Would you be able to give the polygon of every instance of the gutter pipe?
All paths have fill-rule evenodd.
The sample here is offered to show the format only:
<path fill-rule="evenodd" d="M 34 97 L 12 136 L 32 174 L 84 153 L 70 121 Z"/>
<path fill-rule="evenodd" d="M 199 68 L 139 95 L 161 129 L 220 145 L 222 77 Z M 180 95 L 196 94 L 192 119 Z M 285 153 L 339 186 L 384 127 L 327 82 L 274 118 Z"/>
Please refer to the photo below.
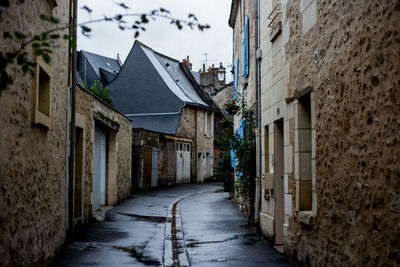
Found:
<path fill-rule="evenodd" d="M 261 162 L 262 155 L 261 144 L 261 89 L 259 76 L 259 61 L 257 53 L 260 47 L 259 40 L 259 26 L 260 22 L 259 13 L 259 0 L 254 0 L 255 12 L 255 41 L 256 45 L 255 50 L 255 71 L 256 91 L 257 117 L 256 115 L 258 134 L 258 176 L 256 182 L 256 187 L 258 183 L 258 192 L 256 189 L 255 212 L 255 222 L 259 223 L 259 219 L 260 217 L 259 213 L 261 212 L 261 196 L 262 192 L 261 185 L 262 167 Z"/>

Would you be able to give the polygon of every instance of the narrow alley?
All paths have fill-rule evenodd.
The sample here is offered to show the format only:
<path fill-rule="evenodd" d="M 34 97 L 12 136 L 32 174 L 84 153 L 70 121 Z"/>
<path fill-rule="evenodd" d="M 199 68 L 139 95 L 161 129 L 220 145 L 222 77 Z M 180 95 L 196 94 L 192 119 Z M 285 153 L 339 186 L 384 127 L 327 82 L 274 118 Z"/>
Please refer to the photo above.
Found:
<path fill-rule="evenodd" d="M 185 266 L 291 266 L 285 256 L 277 251 L 262 237 L 247 227 L 247 220 L 233 201 L 228 199 L 229 194 L 224 192 L 222 187 L 218 184 L 205 184 L 201 185 L 185 184 L 165 189 L 136 193 L 124 202 L 108 211 L 103 222 L 92 222 L 78 231 L 75 242 L 64 249 L 51 266 Z"/>

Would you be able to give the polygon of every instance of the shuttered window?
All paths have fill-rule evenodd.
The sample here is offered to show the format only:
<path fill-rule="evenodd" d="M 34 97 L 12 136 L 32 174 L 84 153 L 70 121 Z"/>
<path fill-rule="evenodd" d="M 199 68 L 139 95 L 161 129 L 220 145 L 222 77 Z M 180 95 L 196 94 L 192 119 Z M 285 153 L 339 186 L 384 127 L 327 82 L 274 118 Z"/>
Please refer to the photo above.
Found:
<path fill-rule="evenodd" d="M 233 95 L 234 99 L 236 99 L 238 90 L 238 74 L 239 60 L 237 56 L 235 61 L 234 68 L 234 82 Z"/>
<path fill-rule="evenodd" d="M 245 27 L 242 33 L 242 70 L 242 77 L 244 78 L 248 76 L 249 74 L 249 18 L 247 14 L 245 17 Z M 242 79 L 242 83 L 244 84 L 245 80 L 246 79 Z"/>

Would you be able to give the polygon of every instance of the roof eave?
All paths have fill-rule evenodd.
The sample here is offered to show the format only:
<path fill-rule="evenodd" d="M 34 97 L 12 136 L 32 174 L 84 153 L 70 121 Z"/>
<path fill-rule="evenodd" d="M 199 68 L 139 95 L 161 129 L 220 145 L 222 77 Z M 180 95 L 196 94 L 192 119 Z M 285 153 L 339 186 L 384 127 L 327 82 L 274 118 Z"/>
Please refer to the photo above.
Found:
<path fill-rule="evenodd" d="M 239 5 L 239 0 L 232 0 L 231 7 L 231 9 L 228 23 L 231 28 L 234 28 L 236 20 L 237 13 Z"/>

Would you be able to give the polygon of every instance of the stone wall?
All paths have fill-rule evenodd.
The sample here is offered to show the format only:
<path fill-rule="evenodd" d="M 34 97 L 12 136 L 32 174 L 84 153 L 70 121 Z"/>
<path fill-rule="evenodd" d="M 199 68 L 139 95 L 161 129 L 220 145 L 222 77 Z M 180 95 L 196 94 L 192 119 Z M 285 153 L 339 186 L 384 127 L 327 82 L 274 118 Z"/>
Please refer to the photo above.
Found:
<path fill-rule="evenodd" d="M 290 134 L 294 124 L 293 103 L 286 104 L 286 100 L 288 93 L 288 86 L 289 78 L 287 74 L 288 66 L 285 59 L 283 47 L 285 32 L 285 26 L 283 32 L 274 34 L 273 26 L 282 21 L 281 16 L 270 16 L 276 6 L 277 1 L 260 0 L 260 46 L 262 50 L 262 58 L 260 63 L 261 83 L 261 148 L 262 154 L 261 161 L 262 169 L 261 194 L 260 227 L 263 233 L 272 240 L 277 243 L 283 243 L 286 248 L 290 247 L 290 238 L 288 235 L 289 219 L 292 214 L 292 187 L 288 182 L 293 174 L 293 163 L 294 135 Z M 281 132 L 275 131 L 280 119 L 283 123 L 283 145 L 284 157 L 280 156 L 279 159 L 284 164 L 278 164 L 280 171 L 275 166 L 274 161 L 278 161 L 275 144 L 275 135 Z M 277 177 L 283 174 L 283 179 Z M 273 21 L 269 18 L 275 17 Z"/>
<path fill-rule="evenodd" d="M 236 14 L 230 14 L 235 17 L 233 25 L 229 24 L 233 29 L 233 63 L 236 64 L 236 58 L 240 59 L 237 67 L 238 75 L 238 80 L 237 82 L 238 86 L 237 90 L 239 94 L 239 97 L 244 97 L 244 101 L 247 109 L 251 108 L 256 112 L 256 103 L 255 62 L 256 64 L 255 53 L 256 44 L 255 41 L 255 15 L 254 17 L 255 8 L 253 0 L 233 0 L 238 6 Z M 245 28 L 245 15 L 247 14 L 249 18 L 249 74 L 244 83 L 242 75 L 243 71 L 242 39 L 242 33 Z M 240 125 L 240 121 L 242 118 L 240 114 L 234 116 L 234 130 L 238 129 Z M 249 209 L 246 214 L 250 214 L 254 212 Z M 257 203 L 253 206 L 258 207 Z M 257 202 L 259 198 L 256 195 Z M 252 204 L 248 203 L 247 207 Z M 248 219 L 253 220 L 253 217 Z M 256 153 L 258 154 L 258 149 Z M 256 133 L 257 129 L 255 129 Z M 258 145 L 256 145 L 257 149 Z"/>
<path fill-rule="evenodd" d="M 225 105 L 233 99 L 233 85 L 226 86 L 223 90 L 213 93 L 210 94 L 211 98 L 224 113 L 225 115 Z"/>
<path fill-rule="evenodd" d="M 328 265 L 333 266 L 346 265 L 365 266 L 396 265 L 400 260 L 400 255 L 398 250 L 400 237 L 400 196 L 399 171 L 400 151 L 399 147 L 400 89 L 399 71 L 400 67 L 400 1 L 351 1 L 305 1 L 288 1 L 284 11 L 288 26 L 287 31 L 288 41 L 285 47 L 287 59 L 290 63 L 290 72 L 289 97 L 296 97 L 304 88 L 311 87 L 315 125 L 316 174 L 313 187 L 313 215 L 306 223 L 300 222 L 300 213 L 295 212 L 290 222 L 292 247 L 292 252 L 298 260 L 307 265 L 318 266 Z M 319 58 L 314 58 L 317 51 Z"/>
<path fill-rule="evenodd" d="M 161 133 L 148 131 L 141 129 L 132 129 L 132 138 L 135 152 L 138 156 L 138 169 L 137 171 L 138 175 L 134 179 L 138 179 L 139 189 L 146 189 L 143 184 L 144 162 L 144 147 L 151 147 L 155 149 L 159 152 L 158 163 L 158 186 L 162 187 L 165 186 L 169 186 L 175 184 L 176 182 L 175 172 L 168 172 L 171 168 L 170 163 L 176 162 L 174 158 L 175 154 L 175 141 L 173 140 L 167 139 L 165 134 Z M 176 168 L 176 164 L 176 163 L 172 165 Z"/>
<path fill-rule="evenodd" d="M 83 218 L 86 223 L 93 212 L 92 208 L 93 200 L 92 201 L 94 174 L 94 153 L 95 125 L 96 121 L 94 113 L 99 114 L 119 126 L 117 130 L 107 129 L 108 139 L 108 154 L 115 150 L 116 154 L 110 163 L 109 159 L 106 167 L 114 173 L 108 172 L 106 180 L 111 182 L 112 178 L 112 185 L 108 183 L 107 205 L 115 205 L 128 197 L 131 191 L 131 157 L 132 137 L 131 132 L 132 122 L 122 114 L 83 88 L 77 85 L 76 94 L 76 113 L 76 123 L 78 127 L 83 129 L 84 151 L 84 160 L 82 165 L 83 171 Z"/>
<path fill-rule="evenodd" d="M 202 168 L 202 166 L 206 163 L 198 160 L 199 154 L 207 156 L 207 152 L 208 153 L 212 163 L 214 150 L 213 143 L 214 130 L 213 113 L 205 109 L 187 106 L 182 111 L 182 115 L 179 126 L 177 131 L 176 136 L 196 140 L 192 145 L 191 158 L 191 181 L 203 182 L 206 177 L 198 168 Z M 212 118 L 211 127 L 211 135 L 207 136 L 205 133 L 205 120 L 204 122 L 206 112 Z M 198 146 L 197 147 L 197 156 L 196 151 L 194 145 Z M 197 126 L 196 123 L 196 115 L 197 117 Z M 197 136 L 196 133 L 196 126 L 197 128 Z"/>
<path fill-rule="evenodd" d="M 33 123 L 33 94 L 34 90 L 33 79 L 29 74 L 24 75 L 18 66 L 12 65 L 7 69 L 12 75 L 14 83 L 1 93 L 0 100 L 0 178 L 0 266 L 44 266 L 64 242 L 66 229 L 65 201 L 66 193 L 66 124 L 67 112 L 68 65 L 68 42 L 61 42 L 54 50 L 50 69 L 53 73 L 51 80 L 51 90 L 50 129 Z M 11 32 L 20 31 L 30 36 L 55 26 L 40 20 L 40 14 L 51 14 L 59 19 L 64 23 L 68 23 L 69 1 L 58 1 L 58 7 L 51 9 L 47 0 L 27 1 L 20 5 L 17 1 L 10 1 L 10 7 L 2 11 L 0 15 L 0 28 Z M 18 42 L 0 38 L 0 52 L 5 53 L 18 48 Z M 32 52 L 29 45 L 27 49 L 28 56 L 32 58 Z"/>

